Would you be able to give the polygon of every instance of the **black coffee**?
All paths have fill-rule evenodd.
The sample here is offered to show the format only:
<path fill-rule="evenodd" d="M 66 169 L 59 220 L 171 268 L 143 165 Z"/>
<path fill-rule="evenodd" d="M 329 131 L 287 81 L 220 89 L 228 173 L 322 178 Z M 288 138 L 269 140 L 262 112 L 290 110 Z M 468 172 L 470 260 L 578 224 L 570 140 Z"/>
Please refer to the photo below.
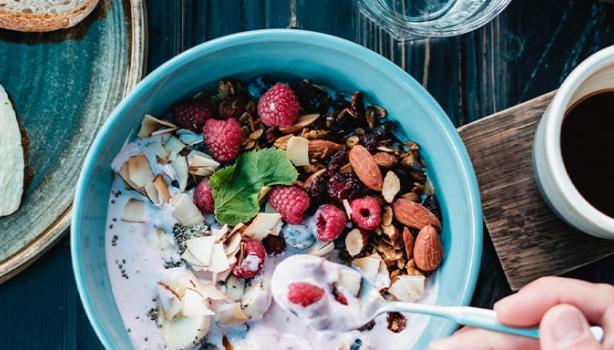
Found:
<path fill-rule="evenodd" d="M 561 140 L 562 157 L 567 171 L 574 185 L 586 200 L 599 210 L 610 217 L 614 217 L 614 91 L 605 91 L 590 96 L 575 104 L 567 113 L 562 125 Z"/>

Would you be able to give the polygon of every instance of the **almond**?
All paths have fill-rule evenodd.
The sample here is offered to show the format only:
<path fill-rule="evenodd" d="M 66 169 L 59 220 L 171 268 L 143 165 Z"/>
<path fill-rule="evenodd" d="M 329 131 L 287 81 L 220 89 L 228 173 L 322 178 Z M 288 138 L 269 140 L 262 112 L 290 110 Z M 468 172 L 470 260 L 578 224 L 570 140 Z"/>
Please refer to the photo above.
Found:
<path fill-rule="evenodd" d="M 329 156 L 338 149 L 340 145 L 334 142 L 326 140 L 309 140 L 309 158 L 313 160 L 320 160 L 324 159 Z"/>
<path fill-rule="evenodd" d="M 442 246 L 437 232 L 433 226 L 427 225 L 420 230 L 415 240 L 413 253 L 415 264 L 420 270 L 429 272 L 435 270 L 441 262 L 442 258 Z"/>
<path fill-rule="evenodd" d="M 437 229 L 441 229 L 441 223 L 437 217 L 429 210 L 420 204 L 404 198 L 400 198 L 394 201 L 393 206 L 394 217 L 401 223 L 411 228 L 420 229 L 427 225 L 430 225 Z"/>
<path fill-rule="evenodd" d="M 408 260 L 413 258 L 414 241 L 414 237 L 410 231 L 407 227 L 404 227 L 402 236 L 403 238 L 404 246 L 407 257 Z"/>
<path fill-rule="evenodd" d="M 397 163 L 397 158 L 393 155 L 389 153 L 383 152 L 377 152 L 377 153 L 373 155 L 373 158 L 377 164 L 378 165 L 383 168 L 389 168 L 393 166 Z"/>
<path fill-rule="evenodd" d="M 383 179 L 380 169 L 377 164 L 367 149 L 360 145 L 356 145 L 349 151 L 349 160 L 355 173 L 364 185 L 370 189 L 377 191 L 382 191 Z"/>
<path fill-rule="evenodd" d="M 296 123 L 290 126 L 281 128 L 279 130 L 284 134 L 291 134 L 300 131 L 314 122 L 319 118 L 320 114 L 315 113 L 317 114 L 309 114 L 303 115 L 299 117 Z"/>
<path fill-rule="evenodd" d="M 361 253 L 367 242 L 367 237 L 364 232 L 360 230 L 355 228 L 348 233 L 345 240 L 346 249 L 350 256 L 354 257 Z"/>

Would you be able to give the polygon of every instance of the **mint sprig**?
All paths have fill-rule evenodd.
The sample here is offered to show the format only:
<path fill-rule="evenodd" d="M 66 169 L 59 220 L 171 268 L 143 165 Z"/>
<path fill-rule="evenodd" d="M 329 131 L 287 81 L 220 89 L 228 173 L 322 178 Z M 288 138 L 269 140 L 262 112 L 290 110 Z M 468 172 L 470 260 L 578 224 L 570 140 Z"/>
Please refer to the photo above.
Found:
<path fill-rule="evenodd" d="M 274 148 L 257 150 L 242 154 L 234 164 L 218 170 L 210 177 L 209 181 L 215 204 L 215 217 L 221 223 L 233 226 L 251 219 L 259 212 L 258 194 L 261 188 L 276 185 L 291 185 L 298 178 L 298 173 L 288 157 L 285 151 Z"/>

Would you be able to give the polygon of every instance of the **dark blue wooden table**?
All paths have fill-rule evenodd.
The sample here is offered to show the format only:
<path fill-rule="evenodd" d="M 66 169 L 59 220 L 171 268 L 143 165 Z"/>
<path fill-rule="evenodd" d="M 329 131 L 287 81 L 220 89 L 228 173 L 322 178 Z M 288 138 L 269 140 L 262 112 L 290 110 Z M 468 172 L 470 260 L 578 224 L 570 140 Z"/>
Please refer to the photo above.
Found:
<path fill-rule="evenodd" d="M 251 29 L 293 27 L 329 33 L 360 43 L 391 59 L 424 85 L 443 107 L 456 125 L 463 124 L 524 101 L 556 88 L 570 71 L 583 59 L 600 48 L 614 44 L 614 7 L 595 0 L 516 0 L 494 21 L 480 30 L 455 38 L 399 43 L 367 23 L 356 14 L 353 0 L 148 0 L 147 4 L 149 21 L 148 72 L 168 59 L 197 44 L 223 35 Z M 0 349 L 97 349 L 101 347 L 85 316 L 76 289 L 71 269 L 68 233 L 62 241 L 32 266 L 0 287 Z M 510 291 L 489 238 L 485 233 L 484 254 L 480 276 L 473 304 L 487 308 Z M 614 283 L 614 256 L 573 272 L 570 276 L 595 281 Z"/>

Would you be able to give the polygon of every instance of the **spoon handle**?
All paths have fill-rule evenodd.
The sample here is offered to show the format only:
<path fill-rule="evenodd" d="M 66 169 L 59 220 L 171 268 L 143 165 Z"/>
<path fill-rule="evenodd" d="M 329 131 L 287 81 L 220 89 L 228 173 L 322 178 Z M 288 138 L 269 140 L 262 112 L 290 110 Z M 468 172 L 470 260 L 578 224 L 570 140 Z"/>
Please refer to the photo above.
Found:
<path fill-rule="evenodd" d="M 492 310 L 473 307 L 452 307 L 429 305 L 398 302 L 393 302 L 387 304 L 386 311 L 393 311 L 410 312 L 442 317 L 452 320 L 460 324 L 493 331 L 533 338 L 539 338 L 539 328 L 520 328 L 507 326 L 501 323 L 497 320 L 496 313 Z M 592 326 L 591 331 L 596 339 L 600 342 L 603 340 L 604 332 L 602 328 L 597 326 Z"/>

